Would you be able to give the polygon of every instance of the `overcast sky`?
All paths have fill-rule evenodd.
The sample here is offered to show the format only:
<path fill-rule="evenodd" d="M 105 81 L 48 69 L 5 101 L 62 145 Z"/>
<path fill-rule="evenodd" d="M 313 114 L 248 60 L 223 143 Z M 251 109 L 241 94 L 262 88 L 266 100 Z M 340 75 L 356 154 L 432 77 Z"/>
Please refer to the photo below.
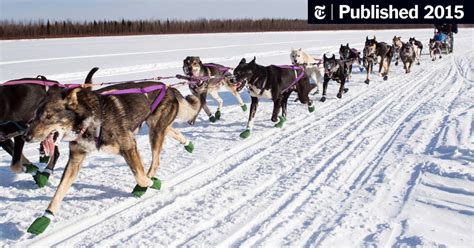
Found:
<path fill-rule="evenodd" d="M 0 0 L 1 4 L 0 15 L 2 20 L 35 20 L 39 19 L 62 20 L 66 19 L 75 20 L 114 19 L 180 19 L 182 20 L 204 18 L 210 19 L 217 18 L 251 18 L 255 19 L 264 18 L 288 18 L 307 19 L 307 13 L 306 8 L 307 0 L 127 0 L 9 0 Z"/>

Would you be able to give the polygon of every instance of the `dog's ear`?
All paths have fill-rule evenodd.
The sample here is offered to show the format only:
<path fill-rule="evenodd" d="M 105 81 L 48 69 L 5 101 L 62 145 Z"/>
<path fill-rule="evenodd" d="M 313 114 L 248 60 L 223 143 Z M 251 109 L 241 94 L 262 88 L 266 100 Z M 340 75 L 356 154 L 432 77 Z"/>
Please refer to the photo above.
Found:
<path fill-rule="evenodd" d="M 343 48 L 343 44 L 342 45 L 341 43 L 340 48 Z"/>
<path fill-rule="evenodd" d="M 249 63 L 256 63 L 256 56 L 254 56 L 253 60 Z"/>
<path fill-rule="evenodd" d="M 66 105 L 68 109 L 72 109 L 73 110 L 77 108 L 78 104 L 78 100 L 77 93 L 81 91 L 83 89 L 81 88 L 74 88 L 74 89 L 70 91 L 67 95 L 65 99 L 66 101 Z"/>
<path fill-rule="evenodd" d="M 346 46 L 349 47 L 349 44 L 347 42 Z"/>
<path fill-rule="evenodd" d="M 375 41 L 376 40 L 376 36 L 374 34 L 373 40 Z"/>
<path fill-rule="evenodd" d="M 246 59 L 244 58 L 243 57 L 239 63 L 239 66 L 241 64 L 245 64 L 246 63 Z"/>
<path fill-rule="evenodd" d="M 328 58 L 326 57 L 326 53 L 324 53 L 323 56 L 324 59 Z"/>
<path fill-rule="evenodd" d="M 366 41 L 368 41 L 369 40 L 367 35 L 366 37 Z"/>
<path fill-rule="evenodd" d="M 335 60 L 335 54 L 333 54 L 331 58 L 334 58 Z"/>

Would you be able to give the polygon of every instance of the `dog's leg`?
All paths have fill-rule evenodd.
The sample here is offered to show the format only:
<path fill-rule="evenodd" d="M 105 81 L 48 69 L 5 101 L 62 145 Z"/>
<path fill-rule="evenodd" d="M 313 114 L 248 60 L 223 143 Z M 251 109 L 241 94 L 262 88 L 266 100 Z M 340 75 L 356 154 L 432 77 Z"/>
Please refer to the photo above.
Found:
<path fill-rule="evenodd" d="M 249 117 L 247 125 L 246 130 L 241 133 L 240 136 L 240 137 L 244 139 L 249 137 L 250 135 L 251 130 L 253 127 L 254 123 L 254 119 L 258 105 L 258 101 L 259 101 L 257 97 L 251 97 L 251 104 L 250 108 Z"/>
<path fill-rule="evenodd" d="M 3 142 L 0 142 L 0 146 L 8 153 L 12 156 L 13 156 L 14 150 L 14 144 L 12 140 L 7 140 Z"/>
<path fill-rule="evenodd" d="M 18 173 L 22 172 L 24 169 L 23 163 L 22 159 L 23 157 L 22 153 L 24 145 L 25 142 L 21 136 L 18 136 L 14 138 L 14 147 L 13 151 L 12 160 L 10 168 L 13 172 Z M 36 171 L 26 171 L 29 172 L 36 172 L 37 168 L 37 166 L 35 170 Z"/>
<path fill-rule="evenodd" d="M 382 57 L 380 62 L 379 65 L 378 75 L 381 76 L 382 76 L 382 70 L 384 66 L 385 61 L 384 57 Z"/>
<path fill-rule="evenodd" d="M 200 94 L 200 98 L 202 107 L 204 110 L 206 114 L 209 118 L 210 122 L 215 122 L 216 120 L 216 119 L 212 114 L 207 104 L 206 98 L 207 96 L 207 91 L 205 92 Z"/>
<path fill-rule="evenodd" d="M 365 83 L 368 84 L 369 84 L 370 80 L 369 75 L 371 74 L 373 66 L 373 62 L 371 61 L 370 61 L 365 62 L 367 63 L 366 72 L 366 78 Z"/>
<path fill-rule="evenodd" d="M 326 95 L 327 91 L 328 83 L 330 79 L 330 78 L 325 76 L 324 79 L 323 85 L 323 89 L 322 98 L 321 97 L 320 101 L 323 102 L 326 100 Z"/>
<path fill-rule="evenodd" d="M 239 92 L 237 91 L 236 87 L 235 87 L 228 83 L 225 84 L 227 88 L 231 93 L 237 100 L 240 106 L 244 112 L 247 111 L 247 106 L 242 99 Z"/>
<path fill-rule="evenodd" d="M 136 142 L 132 137 L 130 137 L 131 141 L 129 141 L 134 143 L 129 149 L 123 150 L 120 151 L 120 155 L 124 158 L 131 170 L 134 176 L 135 180 L 137 184 L 133 189 L 132 194 L 136 197 L 141 197 L 146 191 L 148 187 L 152 187 L 155 182 L 151 179 L 146 176 L 144 170 L 144 166 L 139 154 L 137 147 Z"/>
<path fill-rule="evenodd" d="M 288 99 L 291 94 L 292 93 L 286 93 L 282 95 L 284 96 L 283 97 L 281 105 L 282 111 L 282 115 L 285 119 L 287 115 L 287 105 Z"/>
<path fill-rule="evenodd" d="M 81 165 L 87 153 L 78 147 L 76 144 L 70 143 L 70 147 L 69 160 L 66 166 L 64 171 L 59 185 L 52 200 L 49 205 L 45 213 L 42 217 L 37 218 L 28 229 L 28 233 L 38 234 L 42 233 L 46 229 L 55 215 L 52 214 L 56 213 L 59 208 L 61 202 L 77 176 Z"/>
<path fill-rule="evenodd" d="M 345 81 L 346 81 L 345 79 L 341 79 L 340 84 L 339 92 L 338 92 L 337 96 L 340 100 L 342 98 L 342 94 L 348 91 L 348 89 L 344 87 L 345 85 Z"/>
<path fill-rule="evenodd" d="M 155 176 L 158 168 L 160 164 L 160 156 L 163 144 L 165 134 L 166 133 L 161 130 L 156 130 L 156 129 L 152 131 L 150 129 L 150 142 L 152 150 L 152 162 L 148 171 L 147 176 L 149 178 L 153 178 L 151 179 L 157 182 L 157 184 L 154 188 L 159 190 L 161 186 L 161 182 L 157 179 L 153 177 Z M 167 129 L 167 130 L 172 129 L 171 124 Z"/>
<path fill-rule="evenodd" d="M 214 100 L 217 101 L 218 105 L 218 108 L 214 116 L 216 120 L 219 120 L 221 116 L 221 112 L 223 105 L 223 100 L 219 95 L 217 89 L 209 91 L 209 93 Z"/>
<path fill-rule="evenodd" d="M 54 154 L 50 157 L 47 165 L 45 169 L 41 172 L 37 172 L 33 177 L 36 183 L 40 188 L 44 187 L 47 183 L 49 179 L 49 177 L 53 172 L 55 166 L 60 155 L 59 149 L 56 145 L 54 149 Z"/>
<path fill-rule="evenodd" d="M 179 131 L 170 126 L 169 126 L 166 131 L 166 135 L 174 139 L 180 143 L 184 145 L 186 151 L 187 151 L 190 153 L 192 153 L 194 149 L 194 146 L 192 142 L 190 141 Z"/>
<path fill-rule="evenodd" d="M 277 122 L 277 121 L 279 122 L 275 124 L 274 127 L 281 128 L 286 121 L 286 117 L 282 116 L 278 116 L 282 107 L 282 97 L 284 96 L 280 96 L 280 98 L 276 99 L 273 100 L 274 104 L 273 108 L 272 119 L 271 117 L 272 122 Z"/>

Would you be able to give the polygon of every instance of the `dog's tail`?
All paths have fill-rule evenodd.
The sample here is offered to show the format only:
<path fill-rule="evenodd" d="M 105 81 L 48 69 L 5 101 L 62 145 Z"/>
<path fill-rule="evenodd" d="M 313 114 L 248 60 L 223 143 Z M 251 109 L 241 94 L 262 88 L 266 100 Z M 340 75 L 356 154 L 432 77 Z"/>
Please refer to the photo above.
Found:
<path fill-rule="evenodd" d="M 95 73 L 96 72 L 100 69 L 97 67 L 95 67 L 91 69 L 89 73 L 88 73 L 84 82 L 84 84 L 92 84 L 92 78 Z"/>
<path fill-rule="evenodd" d="M 178 120 L 189 122 L 194 122 L 201 108 L 201 102 L 198 97 L 197 97 L 193 95 L 188 95 L 184 97 L 178 92 L 181 95 L 177 98 L 179 104 L 177 117 L 175 118 Z"/>

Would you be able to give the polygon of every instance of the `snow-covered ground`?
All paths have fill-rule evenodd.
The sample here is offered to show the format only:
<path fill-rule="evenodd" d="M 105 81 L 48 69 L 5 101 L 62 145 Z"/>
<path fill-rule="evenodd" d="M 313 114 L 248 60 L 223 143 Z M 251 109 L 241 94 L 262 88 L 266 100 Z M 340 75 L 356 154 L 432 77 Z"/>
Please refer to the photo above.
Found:
<path fill-rule="evenodd" d="M 0 151 L 0 246 L 24 246 L 28 245 L 156 247 L 193 246 L 243 246 L 297 246 L 349 247 L 360 246 L 426 246 L 471 247 L 474 243 L 474 29 L 462 29 L 455 37 L 455 53 L 433 62 L 424 54 L 421 66 L 414 66 L 411 74 L 404 74 L 401 65 L 392 67 L 388 82 L 374 75 L 370 85 L 363 84 L 364 74 L 356 72 L 348 86 L 350 90 L 341 100 L 336 98 L 337 84 L 330 81 L 328 100 L 324 103 L 315 100 L 316 111 L 310 114 L 304 105 L 289 101 L 289 120 L 283 129 L 274 129 L 270 119 L 272 103 L 266 100 L 259 105 L 253 135 L 248 140 L 240 140 L 239 133 L 244 129 L 248 113 L 243 113 L 229 92 L 222 92 L 225 102 L 221 121 L 211 125 L 202 112 L 195 126 L 175 125 L 197 145 L 194 154 L 189 154 L 175 140 L 167 139 L 158 175 L 163 181 L 162 191 L 149 190 L 140 200 L 129 194 L 136 183 L 122 158 L 96 153 L 86 159 L 78 178 L 66 197 L 53 223 L 44 234 L 34 237 L 26 233 L 28 226 L 44 211 L 58 184 L 67 159 L 67 143 L 61 143 L 61 157 L 48 186 L 38 189 L 29 175 L 14 175 L 9 170 L 10 157 Z M 289 64 L 289 48 L 302 48 L 317 56 L 325 52 L 336 53 L 342 42 L 362 50 L 366 35 L 376 35 L 378 40 L 390 42 L 394 34 L 406 39 L 414 36 L 426 43 L 433 34 L 432 29 L 410 30 L 216 34 L 144 36 L 7 41 L 0 41 L 0 81 L 41 74 L 63 82 L 81 82 L 90 68 L 96 66 L 101 68 L 94 79 L 99 82 L 181 74 L 182 60 L 189 55 L 199 55 L 206 61 L 235 66 L 241 58 L 257 56 L 257 62 L 263 64 Z M 147 137 L 143 132 L 137 138 L 145 165 L 152 160 Z M 38 158 L 37 145 L 28 144 L 24 151 L 33 161 Z M 244 100 L 249 104 L 249 96 L 245 91 Z M 217 105 L 208 100 L 214 110 Z"/>

